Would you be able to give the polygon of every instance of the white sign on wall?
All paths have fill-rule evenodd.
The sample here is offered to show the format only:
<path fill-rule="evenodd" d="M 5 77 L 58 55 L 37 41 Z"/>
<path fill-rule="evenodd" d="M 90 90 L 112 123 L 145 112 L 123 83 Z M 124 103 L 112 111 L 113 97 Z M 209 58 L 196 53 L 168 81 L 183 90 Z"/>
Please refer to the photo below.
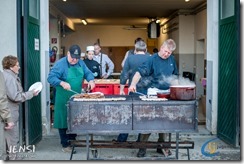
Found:
<path fill-rule="evenodd" d="M 39 48 L 39 39 L 35 38 L 34 41 L 35 46 L 34 44 L 35 50 L 37 50 L 38 52 Z"/>

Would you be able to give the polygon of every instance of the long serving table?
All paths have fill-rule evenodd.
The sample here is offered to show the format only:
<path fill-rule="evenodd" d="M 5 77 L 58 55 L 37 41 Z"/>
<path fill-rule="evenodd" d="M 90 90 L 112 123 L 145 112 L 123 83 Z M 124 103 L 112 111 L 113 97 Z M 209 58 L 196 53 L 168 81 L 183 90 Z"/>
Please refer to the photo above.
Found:
<path fill-rule="evenodd" d="M 89 160 L 90 148 L 172 148 L 176 148 L 175 159 L 178 159 L 178 154 L 179 148 L 187 149 L 188 159 L 190 159 L 189 154 L 189 150 L 194 148 L 194 141 L 189 141 L 179 142 L 179 133 L 196 132 L 198 131 L 197 104 L 197 100 L 185 101 L 174 101 L 170 100 L 164 101 L 144 101 L 137 97 L 114 95 L 109 95 L 105 98 L 120 98 L 122 97 L 126 100 L 108 101 L 74 101 L 70 99 L 67 104 L 68 119 L 68 133 L 75 133 L 79 135 L 86 135 L 86 141 L 77 141 L 73 142 L 73 149 L 78 146 L 82 147 L 86 147 L 87 155 L 87 160 Z M 169 142 L 126 142 L 121 143 L 112 141 L 93 141 L 93 134 L 102 135 L 120 134 L 118 133 L 128 133 L 132 134 L 145 133 L 170 133 Z M 176 141 L 172 142 L 171 139 L 171 133 L 176 133 Z M 93 157 L 97 157 L 92 151 Z M 72 152 L 70 158 L 72 160 Z M 159 158 L 153 158 L 156 160 Z"/>

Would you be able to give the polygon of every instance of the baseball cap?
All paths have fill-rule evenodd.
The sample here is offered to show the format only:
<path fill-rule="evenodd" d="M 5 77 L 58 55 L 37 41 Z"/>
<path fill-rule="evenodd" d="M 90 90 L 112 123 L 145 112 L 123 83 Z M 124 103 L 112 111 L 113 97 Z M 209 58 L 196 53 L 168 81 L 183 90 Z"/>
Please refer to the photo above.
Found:
<path fill-rule="evenodd" d="M 71 55 L 72 58 L 76 58 L 79 59 L 80 58 L 81 50 L 79 46 L 77 45 L 72 45 L 69 49 L 69 51 Z"/>
<path fill-rule="evenodd" d="M 86 51 L 94 51 L 94 46 L 87 46 Z"/>

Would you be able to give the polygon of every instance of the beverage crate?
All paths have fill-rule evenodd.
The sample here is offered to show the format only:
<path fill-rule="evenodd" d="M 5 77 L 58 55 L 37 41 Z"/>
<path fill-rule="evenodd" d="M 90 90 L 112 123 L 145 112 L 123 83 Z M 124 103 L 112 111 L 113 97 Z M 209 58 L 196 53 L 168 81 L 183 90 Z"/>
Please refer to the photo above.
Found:
<path fill-rule="evenodd" d="M 110 95 L 114 94 L 113 88 L 113 84 L 96 84 L 95 88 L 91 91 L 94 92 L 101 92 L 106 95 Z"/>
<path fill-rule="evenodd" d="M 113 86 L 113 90 L 115 95 L 119 95 L 120 93 L 120 84 L 114 84 Z M 125 94 L 128 95 L 128 85 L 125 85 L 124 90 Z"/>

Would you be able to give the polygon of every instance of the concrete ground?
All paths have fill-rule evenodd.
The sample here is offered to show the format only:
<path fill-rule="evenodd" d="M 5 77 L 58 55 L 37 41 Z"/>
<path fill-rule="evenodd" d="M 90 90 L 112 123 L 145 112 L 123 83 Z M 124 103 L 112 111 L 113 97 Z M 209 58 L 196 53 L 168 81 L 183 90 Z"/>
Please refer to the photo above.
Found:
<path fill-rule="evenodd" d="M 198 128 L 199 132 L 197 133 L 180 134 L 180 141 L 194 141 L 194 149 L 189 149 L 190 156 L 190 160 L 194 160 L 198 161 L 209 160 L 236 161 L 241 161 L 241 154 L 240 147 L 235 148 L 231 146 L 216 138 L 216 136 L 211 134 L 205 129 L 205 125 L 199 125 Z M 57 130 L 53 128 L 52 134 L 48 136 L 44 136 L 42 140 L 37 144 L 35 148 L 35 152 L 29 153 L 24 153 L 20 154 L 25 158 L 23 160 L 36 160 L 40 161 L 47 160 L 51 161 L 62 160 L 70 160 L 70 154 L 62 152 L 59 138 Z M 145 158 L 137 158 L 136 155 L 139 149 L 109 148 L 101 148 L 97 150 L 98 154 L 98 161 L 105 159 L 110 160 L 117 160 L 121 159 L 126 160 L 144 160 L 157 159 L 158 157 L 162 157 L 162 155 L 157 153 L 155 149 L 147 149 L 147 153 Z M 86 147 L 76 147 L 75 149 L 77 152 L 73 155 L 72 160 L 86 160 Z M 116 139 L 117 135 L 109 135 L 103 136 L 94 136 L 94 140 L 104 140 L 111 141 L 112 139 Z M 179 156 L 178 160 L 188 160 L 187 155 L 187 149 L 179 149 Z M 151 134 L 149 141 L 157 141 L 158 135 L 156 134 Z M 135 141 L 138 135 L 130 135 L 127 141 Z M 171 149 L 172 155 L 168 157 L 174 158 L 170 160 L 176 160 L 175 157 L 175 150 Z M 210 149 L 210 145 L 214 145 L 215 145 L 216 150 Z M 85 139 L 85 136 L 78 136 L 78 139 Z M 172 142 L 174 139 L 176 134 L 172 134 Z M 90 158 L 93 158 L 92 153 L 90 153 Z M 211 155 L 210 150 L 214 150 Z M 208 143 L 212 140 L 212 144 Z"/>

